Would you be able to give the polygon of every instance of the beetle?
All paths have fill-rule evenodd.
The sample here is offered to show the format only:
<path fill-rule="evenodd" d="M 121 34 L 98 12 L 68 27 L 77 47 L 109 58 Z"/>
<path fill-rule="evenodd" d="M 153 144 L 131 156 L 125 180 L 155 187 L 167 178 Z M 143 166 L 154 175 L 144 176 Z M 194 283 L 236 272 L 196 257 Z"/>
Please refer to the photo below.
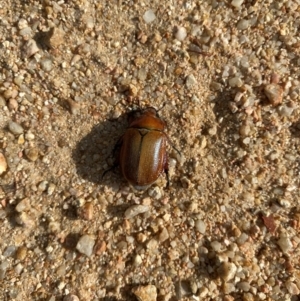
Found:
<path fill-rule="evenodd" d="M 169 185 L 168 165 L 167 142 L 171 145 L 170 140 L 165 132 L 166 122 L 159 117 L 158 110 L 152 107 L 145 107 L 147 108 L 134 110 L 128 114 L 128 127 L 123 135 L 116 144 L 115 149 L 119 150 L 116 160 L 117 165 L 119 165 L 123 176 L 128 181 L 131 186 L 137 190 L 142 190 L 146 189 L 155 182 L 164 171 L 167 178 L 167 188 Z M 175 151 L 180 152 L 174 147 Z"/>

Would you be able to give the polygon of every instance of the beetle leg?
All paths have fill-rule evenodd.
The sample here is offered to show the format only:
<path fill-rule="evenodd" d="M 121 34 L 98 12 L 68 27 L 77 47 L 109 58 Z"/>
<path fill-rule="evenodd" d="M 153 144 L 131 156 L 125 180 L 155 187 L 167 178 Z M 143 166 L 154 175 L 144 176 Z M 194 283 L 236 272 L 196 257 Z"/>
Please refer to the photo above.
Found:
<path fill-rule="evenodd" d="M 180 152 L 174 145 L 171 141 L 167 134 L 165 132 L 164 134 L 166 138 L 167 138 L 168 142 L 170 145 L 179 155 L 181 158 L 181 153 Z"/>
<path fill-rule="evenodd" d="M 115 169 L 119 164 L 119 154 L 117 152 L 119 151 L 123 141 L 122 142 L 123 136 L 121 136 L 118 140 L 114 147 L 113 151 L 112 151 L 114 159 L 115 157 L 115 161 L 113 165 L 113 166 L 104 171 L 101 177 L 102 181 L 104 177 L 109 171 L 110 171 Z"/>

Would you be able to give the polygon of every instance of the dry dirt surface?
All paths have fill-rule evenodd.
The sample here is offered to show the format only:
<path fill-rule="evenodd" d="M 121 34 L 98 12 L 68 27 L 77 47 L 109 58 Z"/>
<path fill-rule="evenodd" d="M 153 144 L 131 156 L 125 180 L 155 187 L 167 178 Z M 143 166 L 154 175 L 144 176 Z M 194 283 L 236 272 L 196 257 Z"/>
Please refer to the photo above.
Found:
<path fill-rule="evenodd" d="M 134 0 L 4 0 L 0 5 L 0 300 L 84 301 L 95 300 L 103 301 L 250 300 L 298 300 L 300 292 L 300 271 L 299 140 L 300 136 L 299 93 L 300 2 L 287 0 L 185 0 L 142 1 Z M 167 124 L 166 132 L 181 155 L 169 146 L 170 186 L 167 190 L 164 174 L 147 190 L 137 193 L 125 182 L 117 167 L 101 178 L 102 173 L 114 165 L 113 148 L 128 126 L 126 116 L 129 110 L 154 106 Z"/>

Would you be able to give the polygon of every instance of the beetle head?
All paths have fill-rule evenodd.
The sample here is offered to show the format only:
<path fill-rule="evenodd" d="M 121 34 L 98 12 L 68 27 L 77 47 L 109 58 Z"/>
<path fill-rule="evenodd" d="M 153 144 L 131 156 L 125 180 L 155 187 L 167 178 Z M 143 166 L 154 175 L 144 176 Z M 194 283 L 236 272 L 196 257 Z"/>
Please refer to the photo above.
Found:
<path fill-rule="evenodd" d="M 147 108 L 135 110 L 130 112 L 128 115 L 128 119 L 129 127 L 142 128 L 159 130 L 163 131 L 165 127 L 165 123 L 160 117 L 157 110 L 155 108 L 151 107 L 147 107 Z"/>

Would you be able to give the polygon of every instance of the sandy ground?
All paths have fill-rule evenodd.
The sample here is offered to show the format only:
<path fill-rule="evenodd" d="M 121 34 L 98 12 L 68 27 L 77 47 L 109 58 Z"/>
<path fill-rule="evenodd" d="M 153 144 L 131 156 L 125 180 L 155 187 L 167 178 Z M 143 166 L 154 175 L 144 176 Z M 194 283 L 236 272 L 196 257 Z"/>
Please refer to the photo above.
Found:
<path fill-rule="evenodd" d="M 144 301 L 167 300 L 298 300 L 300 292 L 299 236 L 300 218 L 299 195 L 299 145 L 300 129 L 299 106 L 299 41 L 300 12 L 299 1 L 248 1 L 244 0 L 212 1 L 127 1 L 89 0 L 59 1 L 7 0 L 0 3 L 0 277 L 0 300 L 81 300 L 139 300 Z M 167 124 L 166 132 L 181 156 L 169 146 L 170 188 L 166 189 L 166 180 L 163 174 L 148 190 L 138 193 L 131 189 L 118 170 L 108 172 L 103 180 L 101 174 L 115 164 L 112 154 L 114 146 L 127 128 L 126 116 L 131 109 L 154 106 Z"/>

